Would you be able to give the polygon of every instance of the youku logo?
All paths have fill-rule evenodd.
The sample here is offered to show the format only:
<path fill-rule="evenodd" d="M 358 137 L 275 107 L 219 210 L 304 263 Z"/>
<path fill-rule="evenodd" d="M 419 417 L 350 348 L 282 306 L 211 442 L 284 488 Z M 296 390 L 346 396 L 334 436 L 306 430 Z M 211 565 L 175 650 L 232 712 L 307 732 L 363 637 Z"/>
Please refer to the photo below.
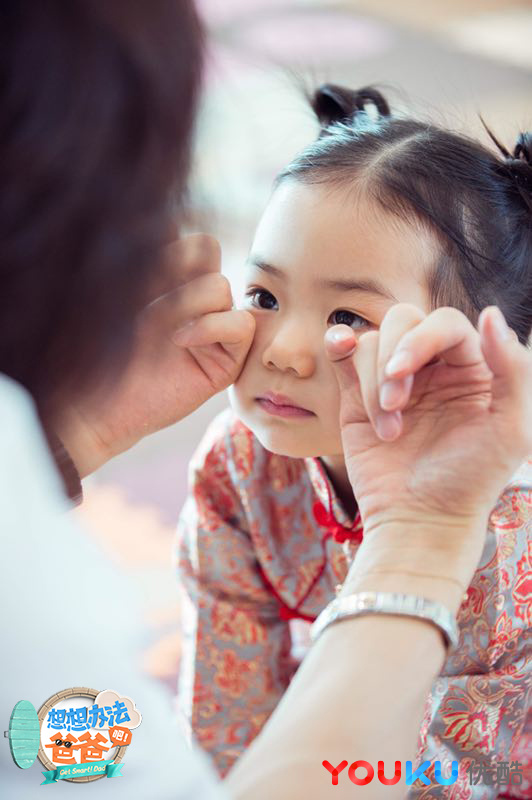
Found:
<path fill-rule="evenodd" d="M 470 784 L 477 784 L 481 782 L 486 785 L 521 785 L 523 778 L 522 769 L 523 765 L 517 761 L 502 761 L 495 764 L 490 764 L 469 762 L 467 769 Z M 352 783 L 361 786 L 367 785 L 374 779 L 375 773 L 373 766 L 365 760 L 356 760 L 349 767 L 347 776 Z M 431 767 L 431 761 L 427 760 L 422 763 L 414 770 L 411 760 L 405 762 L 405 783 L 410 787 L 417 779 L 426 785 L 432 785 L 430 780 L 425 773 Z M 434 773 L 435 785 L 452 785 L 458 780 L 459 772 L 459 765 L 457 761 L 451 761 L 451 774 L 444 777 L 442 771 L 441 762 L 437 759 L 434 763 Z M 384 761 L 378 761 L 377 768 L 377 779 L 382 784 L 388 786 L 397 784 L 402 778 L 402 766 L 400 761 L 395 761 L 395 767 L 393 777 L 385 777 Z M 329 761 L 325 760 L 321 763 L 331 775 L 333 787 L 338 785 L 339 774 L 350 764 L 347 760 L 342 761 L 335 768 Z M 358 769 L 367 771 L 365 775 L 357 775 Z"/>
<path fill-rule="evenodd" d="M 352 783 L 361 786 L 371 783 L 374 777 L 374 768 L 370 763 L 364 760 L 357 760 L 350 765 L 347 774 Z M 424 773 L 431 765 L 431 761 L 424 761 L 414 772 L 411 760 L 406 762 L 405 779 L 406 785 L 412 785 L 417 778 L 427 785 L 431 785 L 431 782 Z M 377 770 L 378 779 L 382 785 L 395 785 L 400 781 L 402 773 L 401 761 L 395 761 L 395 769 L 393 777 L 387 778 L 385 774 L 383 761 L 378 761 Z M 441 761 L 435 761 L 435 781 L 441 785 L 452 785 L 458 778 L 458 762 L 452 761 L 452 767 L 451 776 L 444 778 L 441 771 Z M 334 767 L 325 759 L 322 764 L 332 775 L 332 785 L 338 785 L 338 776 L 348 765 L 348 761 L 344 760 Z M 366 774 L 360 778 L 356 773 L 358 769 L 366 769 Z"/>

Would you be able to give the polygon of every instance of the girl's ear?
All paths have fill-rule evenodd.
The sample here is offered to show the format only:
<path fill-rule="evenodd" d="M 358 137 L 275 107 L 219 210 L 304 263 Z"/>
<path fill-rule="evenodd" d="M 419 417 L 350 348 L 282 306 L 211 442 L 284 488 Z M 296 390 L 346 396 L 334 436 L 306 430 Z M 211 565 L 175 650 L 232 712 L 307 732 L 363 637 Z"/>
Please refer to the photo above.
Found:
<path fill-rule="evenodd" d="M 365 87 L 358 90 L 354 90 L 332 84 L 324 84 L 316 90 L 310 101 L 313 109 L 321 125 L 323 133 L 331 124 L 338 123 L 352 124 L 358 112 L 366 111 L 367 105 L 374 106 L 379 116 L 389 117 L 391 112 L 387 102 L 381 93 L 371 87 Z"/>

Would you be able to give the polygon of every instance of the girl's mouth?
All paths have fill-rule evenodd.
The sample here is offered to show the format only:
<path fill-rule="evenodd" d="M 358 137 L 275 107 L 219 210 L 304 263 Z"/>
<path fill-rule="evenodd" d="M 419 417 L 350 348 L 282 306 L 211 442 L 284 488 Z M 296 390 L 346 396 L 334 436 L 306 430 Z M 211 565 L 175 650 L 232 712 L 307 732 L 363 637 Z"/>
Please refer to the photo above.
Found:
<path fill-rule="evenodd" d="M 298 417 L 305 417 L 316 416 L 313 412 L 297 405 L 288 397 L 270 392 L 268 392 L 263 395 L 255 399 L 259 406 L 268 413 L 275 416 L 295 418 Z"/>

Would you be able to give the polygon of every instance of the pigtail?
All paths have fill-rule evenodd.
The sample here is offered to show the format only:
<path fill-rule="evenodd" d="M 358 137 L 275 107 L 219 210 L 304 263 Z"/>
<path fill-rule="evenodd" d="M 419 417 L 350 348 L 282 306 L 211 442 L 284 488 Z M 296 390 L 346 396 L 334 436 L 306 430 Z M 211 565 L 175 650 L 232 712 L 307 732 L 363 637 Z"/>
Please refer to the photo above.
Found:
<path fill-rule="evenodd" d="M 321 125 L 321 131 L 320 136 L 327 132 L 328 128 L 335 123 L 343 123 L 349 125 L 354 123 L 359 112 L 365 112 L 368 106 L 372 106 L 376 109 L 378 116 L 389 117 L 391 114 L 389 105 L 381 93 L 371 87 L 367 87 L 357 90 L 350 89 L 331 84 L 324 84 L 318 88 L 310 99 L 310 103 Z"/>
<path fill-rule="evenodd" d="M 508 166 L 518 186 L 527 193 L 526 199 L 530 209 L 532 210 L 532 132 L 523 132 L 519 136 L 513 151 L 512 158 L 508 161 Z"/>
<path fill-rule="evenodd" d="M 509 152 L 507 148 L 501 144 L 486 124 L 482 117 L 480 119 L 486 132 L 501 154 L 504 158 L 504 175 L 510 178 L 518 192 L 528 209 L 532 212 L 532 132 L 524 132 L 519 135 L 513 151 Z"/>

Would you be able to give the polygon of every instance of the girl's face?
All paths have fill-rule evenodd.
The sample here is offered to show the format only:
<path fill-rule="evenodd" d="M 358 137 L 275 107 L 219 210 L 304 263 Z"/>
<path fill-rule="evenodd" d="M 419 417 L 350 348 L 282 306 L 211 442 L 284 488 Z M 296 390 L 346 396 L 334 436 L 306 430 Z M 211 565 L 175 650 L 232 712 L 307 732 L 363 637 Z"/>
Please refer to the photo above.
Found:
<path fill-rule="evenodd" d="M 333 369 L 325 354 L 323 340 L 326 329 L 335 324 L 347 324 L 360 334 L 378 328 L 387 310 L 396 302 L 410 302 L 429 312 L 429 298 L 426 283 L 427 270 L 435 258 L 435 247 L 430 235 L 419 226 L 412 226 L 360 199 L 356 200 L 345 191 L 325 185 L 306 185 L 288 180 L 275 190 L 258 227 L 247 264 L 245 308 L 255 314 L 256 334 L 242 373 L 230 391 L 232 407 L 267 450 L 292 457 L 342 455 L 339 421 L 339 391 Z"/>

